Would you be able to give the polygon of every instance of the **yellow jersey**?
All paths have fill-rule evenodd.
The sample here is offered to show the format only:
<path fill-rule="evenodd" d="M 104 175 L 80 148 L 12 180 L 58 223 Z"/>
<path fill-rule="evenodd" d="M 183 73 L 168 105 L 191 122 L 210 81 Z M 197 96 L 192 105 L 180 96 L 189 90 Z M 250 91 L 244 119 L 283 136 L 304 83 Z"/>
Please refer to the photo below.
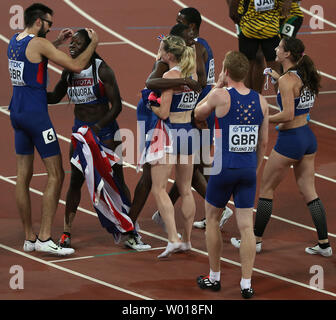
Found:
<path fill-rule="evenodd" d="M 264 39 L 272 38 L 279 35 L 280 19 L 280 14 L 282 6 L 282 1 L 278 0 L 241 0 L 239 4 L 238 11 L 242 16 L 239 25 L 241 31 L 245 36 L 249 38 Z M 244 5 L 247 6 L 248 4 L 247 10 L 244 10 Z M 243 10 L 246 11 L 244 14 Z"/>

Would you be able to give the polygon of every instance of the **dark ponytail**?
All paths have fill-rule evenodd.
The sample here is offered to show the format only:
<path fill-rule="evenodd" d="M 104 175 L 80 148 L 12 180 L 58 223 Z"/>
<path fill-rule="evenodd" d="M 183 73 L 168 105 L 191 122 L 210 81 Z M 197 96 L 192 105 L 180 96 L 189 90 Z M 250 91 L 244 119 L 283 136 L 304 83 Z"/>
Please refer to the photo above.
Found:
<path fill-rule="evenodd" d="M 319 92 L 320 86 L 321 77 L 316 68 L 314 63 L 310 57 L 304 54 L 305 47 L 303 43 L 300 39 L 292 37 L 286 37 L 283 39 L 284 45 L 284 50 L 291 53 L 291 57 L 292 61 L 296 64 L 291 68 L 287 71 L 295 70 L 297 71 L 302 80 L 303 84 L 302 90 L 307 87 L 313 94 L 317 96 Z"/>

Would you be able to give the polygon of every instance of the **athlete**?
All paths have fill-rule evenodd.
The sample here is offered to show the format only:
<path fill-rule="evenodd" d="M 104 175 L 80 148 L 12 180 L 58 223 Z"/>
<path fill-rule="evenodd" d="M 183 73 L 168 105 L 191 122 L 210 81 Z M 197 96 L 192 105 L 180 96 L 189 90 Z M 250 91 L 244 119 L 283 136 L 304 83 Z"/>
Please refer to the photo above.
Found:
<path fill-rule="evenodd" d="M 163 90 L 161 96 L 160 107 L 151 106 L 152 110 L 159 119 L 152 122 L 152 130 L 158 129 L 158 138 L 163 137 L 163 147 L 160 148 L 156 158 L 151 158 L 151 153 L 147 153 L 148 157 L 145 161 L 151 163 L 152 193 L 167 229 L 168 237 L 168 244 L 165 250 L 157 258 L 164 258 L 177 251 L 185 251 L 191 249 L 191 233 L 192 225 L 196 208 L 191 188 L 191 183 L 193 171 L 193 155 L 197 146 L 197 131 L 191 123 L 191 114 L 196 104 L 198 94 L 186 87 L 180 88 Z M 196 67 L 196 54 L 193 48 L 189 47 L 181 37 L 173 36 L 169 35 L 161 40 L 159 53 L 161 60 L 167 63 L 169 67 L 169 71 L 164 74 L 162 78 L 180 78 L 191 77 L 197 80 Z M 184 223 L 184 228 L 181 241 L 177 233 L 175 221 L 174 206 L 168 195 L 166 188 L 173 166 L 175 169 L 175 178 L 181 197 L 181 207 Z M 153 137 L 147 149 L 149 152 L 156 142 Z"/>
<path fill-rule="evenodd" d="M 146 136 L 151 128 L 150 127 L 151 123 L 156 117 L 150 108 L 151 101 L 149 101 L 149 96 L 153 96 L 154 92 L 159 96 L 163 90 L 187 86 L 192 90 L 198 92 L 201 90 L 201 86 L 199 82 L 187 77 L 183 78 L 177 78 L 173 79 L 167 78 L 162 78 L 163 74 L 170 70 L 167 63 L 162 60 L 159 55 L 158 55 L 152 71 L 146 81 L 146 88 L 142 90 L 142 97 L 139 102 L 137 108 L 137 116 L 139 131 L 139 154 L 141 155 L 145 146 Z M 129 216 L 135 224 L 138 217 L 148 197 L 152 186 L 151 173 L 151 165 L 147 162 L 142 165 L 143 171 L 135 189 L 133 201 L 129 212 Z M 194 40 L 190 37 L 187 26 L 180 24 L 175 24 L 170 31 L 170 35 L 182 37 L 188 46 L 193 46 Z M 137 239 L 129 238 L 125 243 L 126 246 L 136 250 L 143 250 L 151 247 L 147 244 L 143 243 Z M 163 221 L 159 215 L 160 223 L 164 226 Z"/>
<path fill-rule="evenodd" d="M 210 91 L 215 80 L 215 64 L 212 50 L 207 41 L 199 36 L 200 28 L 202 21 L 201 14 L 197 9 L 190 7 L 184 8 L 179 11 L 176 20 L 177 22 L 187 26 L 189 29 L 189 35 L 195 39 L 194 44 L 195 44 L 197 65 L 197 74 L 199 83 L 202 85 L 203 89 L 198 98 L 198 102 L 202 100 Z M 195 164 L 192 182 L 193 187 L 204 199 L 205 197 L 208 175 L 204 175 L 203 168 L 210 165 L 210 159 L 204 159 L 207 161 L 203 161 L 203 155 L 207 153 L 201 150 L 213 147 L 214 112 L 207 119 L 207 127 L 200 131 L 201 148 L 199 152 L 199 158 Z M 232 214 L 232 210 L 227 206 L 223 211 L 220 222 L 220 226 L 222 227 Z M 180 196 L 175 182 L 169 193 L 169 195 L 173 203 L 177 203 L 176 202 Z M 204 218 L 199 221 L 195 221 L 192 225 L 196 228 L 203 229 L 206 227 L 206 219 Z M 164 227 L 158 210 L 156 211 L 152 217 L 153 220 Z"/>
<path fill-rule="evenodd" d="M 113 151 L 117 151 L 121 143 L 119 128 L 116 120 L 122 109 L 121 99 L 118 85 L 114 72 L 98 54 L 94 52 L 91 57 L 84 70 L 79 73 L 70 72 L 65 69 L 53 92 L 48 92 L 48 103 L 53 104 L 58 103 L 67 93 L 70 102 L 75 104 L 74 113 L 75 117 L 72 131 L 77 132 L 78 128 L 84 125 L 89 126 L 104 144 Z M 65 247 L 71 247 L 71 229 L 81 197 L 81 189 L 85 179 L 82 173 L 71 162 L 71 178 L 69 187 L 66 198 L 66 204 L 64 222 L 64 231 L 59 242 L 60 246 Z M 70 54 L 73 60 L 84 51 L 89 45 L 91 41 L 85 29 L 80 29 L 73 35 L 69 48 Z M 131 196 L 124 179 L 122 164 L 116 163 L 113 167 L 113 171 L 121 186 L 122 191 L 131 204 Z M 72 143 L 70 146 L 70 160 L 74 151 Z M 131 237 L 141 237 L 136 233 L 132 233 Z"/>
<path fill-rule="evenodd" d="M 90 45 L 76 59 L 72 59 L 45 38 L 53 22 L 53 10 L 42 4 L 33 4 L 24 11 L 25 28 L 22 32 L 14 35 L 9 43 L 7 52 L 10 76 L 13 87 L 13 95 L 9 106 L 11 122 L 15 133 L 15 145 L 17 165 L 16 201 L 25 232 L 25 240 L 23 250 L 27 252 L 38 251 L 58 255 L 68 255 L 74 253 L 73 249 L 62 248 L 55 244 L 51 237 L 51 229 L 54 216 L 57 208 L 64 176 L 60 149 L 54 128 L 48 115 L 47 96 L 47 71 L 48 59 L 65 68 L 74 72 L 79 72 L 84 69 L 96 47 L 98 42 L 97 34 L 92 29 L 87 31 L 91 39 Z M 31 206 L 29 188 L 33 173 L 34 152 L 36 148 L 45 166 L 48 176 L 46 187 L 43 193 L 42 214 L 40 230 L 37 237 L 32 229 Z M 61 44 L 73 32 L 69 31 L 62 34 L 55 44 Z"/>
<path fill-rule="evenodd" d="M 264 168 L 254 228 L 254 232 L 257 244 L 256 251 L 260 252 L 262 248 L 262 237 L 272 213 L 273 201 L 275 190 L 293 165 L 297 185 L 310 212 L 318 234 L 318 244 L 312 247 L 306 247 L 305 252 L 309 254 L 319 254 L 323 256 L 332 256 L 332 251 L 328 238 L 326 215 L 324 207 L 316 192 L 315 185 L 315 159 L 317 148 L 316 137 L 308 125 L 307 116 L 314 104 L 315 98 L 319 92 L 320 84 L 320 77 L 311 58 L 304 53 L 305 48 L 303 42 L 299 39 L 291 37 L 284 37 L 276 49 L 276 59 L 282 65 L 284 72 L 281 76 L 273 71 L 269 74 L 274 78 L 278 79 L 279 89 L 277 101 L 281 111 L 269 117 L 270 123 L 279 123 L 279 131 L 277 141 Z M 232 237 L 231 242 L 235 247 L 240 247 L 240 240 Z"/>
<path fill-rule="evenodd" d="M 204 121 L 211 112 L 215 111 L 215 143 L 214 168 L 221 168 L 220 173 L 213 173 L 210 177 L 207 188 L 205 206 L 207 225 L 206 238 L 210 267 L 209 276 L 199 276 L 196 281 L 201 289 L 220 290 L 220 260 L 222 249 L 222 239 L 219 226 L 220 214 L 232 195 L 236 209 L 237 224 L 242 238 L 241 242 L 240 253 L 242 276 L 240 284 L 242 297 L 251 298 L 254 293 L 251 284 L 252 271 L 254 262 L 256 245 L 253 230 L 253 210 L 256 191 L 256 174 L 262 163 L 268 140 L 268 105 L 265 99 L 261 95 L 245 86 L 244 81 L 249 71 L 249 63 L 247 59 L 242 53 L 230 51 L 226 54 L 223 64 L 222 72 L 216 85 L 209 95 L 199 102 L 195 110 L 195 121 Z M 223 87 L 226 82 L 229 88 Z"/>
<path fill-rule="evenodd" d="M 265 59 L 268 67 L 280 73 L 280 67 L 279 63 L 275 61 L 275 53 L 274 49 L 278 46 L 280 39 L 280 16 L 287 16 L 289 12 L 291 0 L 258 1 L 250 0 L 231 0 L 229 4 L 231 19 L 238 25 L 238 31 L 239 51 L 245 54 L 249 60 L 250 64 L 250 69 L 249 74 L 246 80 L 246 86 L 255 90 L 261 93 L 264 80 L 263 71 L 263 59 L 261 53 L 257 55 L 258 49 L 260 48 Z M 275 90 L 277 90 L 277 84 L 275 84 Z"/>

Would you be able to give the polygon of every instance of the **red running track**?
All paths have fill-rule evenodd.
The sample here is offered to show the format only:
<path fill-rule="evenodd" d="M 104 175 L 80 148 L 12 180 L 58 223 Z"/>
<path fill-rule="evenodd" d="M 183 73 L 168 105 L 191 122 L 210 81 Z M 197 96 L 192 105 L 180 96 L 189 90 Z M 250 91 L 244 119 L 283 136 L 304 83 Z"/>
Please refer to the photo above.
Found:
<path fill-rule="evenodd" d="M 6 41 L 14 32 L 9 25 L 11 1 L 2 0 L 0 46 L 3 53 L 1 61 L 2 83 L 0 94 L 0 123 L 2 156 L 0 170 L 0 272 L 0 299 L 40 299 L 141 300 L 145 299 L 206 300 L 239 300 L 241 296 L 238 289 L 240 278 L 239 253 L 230 243 L 230 238 L 239 234 L 234 217 L 230 219 L 223 230 L 222 290 L 216 293 L 199 290 L 195 280 L 197 276 L 208 271 L 204 231 L 194 229 L 192 237 L 193 252 L 185 254 L 176 254 L 164 261 L 159 261 L 156 257 L 166 245 L 166 235 L 151 219 L 152 213 L 157 209 L 151 195 L 139 219 L 144 240 L 152 245 L 154 251 L 136 252 L 114 244 L 112 237 L 103 230 L 93 212 L 85 186 L 80 207 L 73 228 L 73 245 L 76 250 L 75 255 L 66 261 L 37 253 L 27 254 L 22 251 L 23 234 L 14 196 L 16 174 L 13 133 L 6 108 L 9 103 L 11 92 L 5 55 L 7 47 Z M 163 2 L 148 0 L 143 2 L 126 0 L 121 2 L 99 1 L 99 6 L 94 2 L 82 0 L 66 1 L 53 1 L 47 0 L 43 2 L 54 9 L 54 30 L 47 37 L 54 40 L 58 32 L 56 28 L 70 27 L 74 28 L 91 27 L 97 30 L 101 44 L 97 51 L 115 71 L 122 96 L 125 103 L 118 120 L 119 126 L 136 132 L 136 113 L 134 109 L 140 97 L 140 92 L 153 64 L 153 58 L 158 48 L 157 34 L 168 33 L 181 6 L 170 0 Z M 274 215 L 265 234 L 263 252 L 256 257 L 253 279 L 256 300 L 335 300 L 336 293 L 335 257 L 308 256 L 303 249 L 315 243 L 317 238 L 310 215 L 296 188 L 293 174 L 291 173 L 278 189 L 274 206 Z M 322 92 L 312 113 L 312 128 L 318 139 L 319 148 L 316 163 L 316 188 L 326 208 L 331 245 L 336 249 L 335 184 L 336 180 L 336 127 L 336 111 L 333 105 L 335 94 L 336 66 L 331 62 L 335 48 L 335 33 L 300 34 L 307 47 L 306 52 L 313 58 L 319 70 L 327 74 L 322 79 Z M 221 62 L 227 50 L 237 50 L 237 39 L 222 29 L 234 30 L 234 25 L 228 17 L 228 9 L 225 1 L 213 0 L 210 5 L 202 0 L 186 0 L 184 5 L 197 7 L 202 14 L 217 25 L 202 22 L 201 36 L 207 39 L 213 50 L 216 61 L 216 75 L 220 72 Z M 73 118 L 73 106 L 66 103 L 50 107 L 50 114 L 60 140 L 66 177 L 61 197 L 63 201 L 69 182 L 70 165 L 67 158 Z M 34 226 L 37 231 L 40 215 L 41 193 L 46 181 L 45 175 L 35 175 L 32 181 L 32 202 Z M 12 265 L 21 265 L 24 271 L 24 290 L 12 290 L 8 284 L 12 276 L 9 272 Z M 310 287 L 310 281 L 314 274 L 309 272 L 314 265 L 322 266 L 324 273 L 324 288 L 319 290 Z M 61 235 L 63 224 L 64 204 L 60 203 L 56 214 L 53 233 L 55 239 Z M 140 175 L 136 173 L 133 167 L 126 167 L 125 177 L 132 194 Z M 333 22 L 336 3 L 329 1 L 323 5 L 326 20 Z M 204 200 L 195 193 L 197 207 L 196 220 L 204 217 Z M 45 169 L 37 155 L 33 174 L 43 174 Z M 60 77 L 57 71 L 49 70 L 51 89 Z M 276 133 L 271 127 L 268 155 L 275 143 Z M 301 32 L 314 31 L 308 28 L 311 17 L 306 14 Z M 325 31 L 336 31 L 336 25 L 324 22 Z M 176 206 L 177 223 L 181 227 L 179 202 Z M 302 3 L 306 10 L 315 3 L 311 0 L 307 0 Z M 26 1 L 17 0 L 16 4 L 26 7 Z M 271 97 L 267 100 L 274 105 L 276 100 Z M 72 3 L 78 7 L 77 11 L 68 5 Z M 265 96 L 272 96 L 274 92 L 264 92 Z M 81 8 L 86 15 L 78 13 Z"/>

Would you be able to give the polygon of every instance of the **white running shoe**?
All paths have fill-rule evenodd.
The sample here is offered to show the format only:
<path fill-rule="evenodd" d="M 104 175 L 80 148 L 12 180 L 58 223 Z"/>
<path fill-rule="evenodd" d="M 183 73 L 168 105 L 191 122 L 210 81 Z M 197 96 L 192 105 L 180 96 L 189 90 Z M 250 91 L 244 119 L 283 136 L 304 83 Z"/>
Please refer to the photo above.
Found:
<path fill-rule="evenodd" d="M 73 254 L 76 251 L 72 248 L 63 248 L 56 244 L 54 242 L 51 238 L 47 241 L 43 242 L 38 239 L 37 238 L 35 245 L 35 250 L 39 252 L 43 252 L 53 254 L 53 255 L 64 256 Z"/>
<path fill-rule="evenodd" d="M 228 221 L 228 219 L 232 216 L 233 212 L 230 208 L 226 206 L 222 214 L 219 225 L 220 227 L 221 228 L 222 228 L 224 224 Z M 205 229 L 206 227 L 206 218 L 203 219 L 199 221 L 195 221 L 193 224 L 193 227 L 200 229 Z"/>
<path fill-rule="evenodd" d="M 223 226 L 228 220 L 232 215 L 233 214 L 233 210 L 226 206 L 222 214 L 219 225 L 221 229 Z"/>
<path fill-rule="evenodd" d="M 141 236 L 139 234 L 137 235 L 130 235 L 128 239 L 124 242 L 125 246 L 126 246 L 133 249 L 137 251 L 141 251 L 151 249 L 151 247 L 150 245 L 145 243 L 141 240 Z"/>
<path fill-rule="evenodd" d="M 239 248 L 240 248 L 241 240 L 234 237 L 232 238 L 231 239 L 231 243 L 234 247 Z M 256 252 L 259 253 L 261 252 L 262 246 L 262 242 L 260 242 L 256 244 Z"/>
<path fill-rule="evenodd" d="M 156 211 L 152 216 L 152 220 L 156 223 L 163 228 L 163 229 L 167 234 L 167 230 L 164 222 L 159 212 L 160 211 Z"/>
<path fill-rule="evenodd" d="M 175 252 L 182 251 L 182 244 L 181 242 L 177 242 L 173 243 L 168 241 L 168 244 L 166 248 L 161 254 L 156 257 L 159 258 L 165 258 L 169 256 L 171 254 Z"/>
<path fill-rule="evenodd" d="M 324 249 L 322 249 L 317 243 L 317 245 L 313 247 L 309 247 L 305 248 L 305 252 L 306 252 L 313 255 L 318 254 L 319 254 L 326 257 L 331 256 L 332 256 L 332 248 L 330 246 Z"/>
<path fill-rule="evenodd" d="M 191 242 L 181 242 L 181 251 L 187 251 L 192 249 Z"/>
<path fill-rule="evenodd" d="M 200 229 L 205 229 L 206 225 L 206 218 L 205 218 L 200 221 L 196 221 L 193 223 L 193 227 Z"/>
<path fill-rule="evenodd" d="M 35 246 L 36 240 L 34 241 L 26 240 L 24 241 L 23 250 L 26 252 L 30 252 L 35 251 Z"/>

